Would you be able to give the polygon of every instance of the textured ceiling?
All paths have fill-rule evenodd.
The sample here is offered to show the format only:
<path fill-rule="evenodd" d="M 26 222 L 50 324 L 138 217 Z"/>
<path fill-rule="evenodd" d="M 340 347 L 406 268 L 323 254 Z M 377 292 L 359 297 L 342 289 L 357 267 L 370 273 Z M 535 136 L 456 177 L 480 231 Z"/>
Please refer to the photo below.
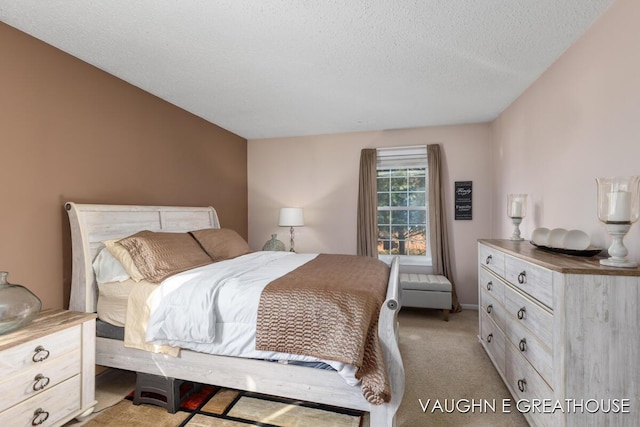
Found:
<path fill-rule="evenodd" d="M 248 139 L 484 122 L 494 119 L 600 16 L 614 0 L 256 0 L 252 1 L 230 0 L 0 0 L 0 20 L 192 113 Z"/>

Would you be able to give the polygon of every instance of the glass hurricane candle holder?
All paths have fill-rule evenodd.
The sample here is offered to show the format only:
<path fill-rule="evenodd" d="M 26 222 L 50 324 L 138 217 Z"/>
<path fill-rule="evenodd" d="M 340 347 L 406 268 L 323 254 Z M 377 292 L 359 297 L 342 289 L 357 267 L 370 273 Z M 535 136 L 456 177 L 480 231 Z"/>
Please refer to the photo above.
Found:
<path fill-rule="evenodd" d="M 640 212 L 639 206 L 640 194 L 640 176 L 631 176 L 629 177 L 597 178 L 597 195 L 598 217 L 600 221 L 604 223 L 607 230 L 612 239 L 612 243 L 608 250 L 609 258 L 600 260 L 600 264 L 615 267 L 638 267 L 637 263 L 627 259 L 628 250 L 623 243 L 624 237 L 630 229 L 632 224 L 638 220 Z"/>
<path fill-rule="evenodd" d="M 507 199 L 507 215 L 512 221 L 514 225 L 514 230 L 510 240 L 519 241 L 525 240 L 521 236 L 519 226 L 526 214 L 526 208 L 527 194 L 508 194 Z"/>

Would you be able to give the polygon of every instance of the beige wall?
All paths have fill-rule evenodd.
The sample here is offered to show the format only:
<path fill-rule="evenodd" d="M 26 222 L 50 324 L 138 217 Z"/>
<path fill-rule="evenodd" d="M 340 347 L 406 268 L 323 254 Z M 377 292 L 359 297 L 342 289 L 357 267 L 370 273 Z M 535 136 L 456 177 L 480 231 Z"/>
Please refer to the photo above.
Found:
<path fill-rule="evenodd" d="M 246 140 L 215 126 L 12 28 L 0 22 L 0 77 L 0 198 L 0 270 L 10 271 L 9 280 L 26 286 L 41 298 L 45 308 L 67 307 L 70 283 L 71 256 L 68 220 L 63 209 L 63 202 L 182 205 L 212 205 L 217 208 L 223 225 L 247 236 Z"/>
<path fill-rule="evenodd" d="M 476 238 L 491 236 L 490 201 L 492 196 L 490 138 L 490 128 L 488 124 L 454 126 L 276 139 L 252 140 L 248 141 L 249 233 L 249 242 L 253 249 L 260 249 L 273 233 L 277 233 L 279 239 L 289 246 L 289 229 L 277 227 L 279 207 L 304 207 L 305 227 L 296 228 L 296 249 L 301 252 L 356 253 L 356 220 L 360 149 L 438 143 L 442 146 L 445 166 L 443 180 L 446 184 L 447 206 L 454 258 L 454 275 L 460 300 L 464 304 L 477 304 Z M 473 181 L 473 221 L 453 221 L 453 181 Z"/>
<path fill-rule="evenodd" d="M 496 237 L 508 237 L 512 229 L 506 215 L 506 195 L 511 192 L 528 193 L 533 207 L 521 226 L 525 238 L 529 238 L 535 227 L 582 229 L 591 235 L 593 245 L 607 248 L 611 241 L 597 217 L 596 208 L 597 196 L 595 178 L 607 176 L 640 175 L 640 38 L 640 2 L 633 0 L 619 0 L 520 97 L 494 122 L 495 189 L 493 207 L 496 214 L 493 223 Z M 640 262 L 640 224 L 636 224 L 625 239 L 630 258 Z"/>

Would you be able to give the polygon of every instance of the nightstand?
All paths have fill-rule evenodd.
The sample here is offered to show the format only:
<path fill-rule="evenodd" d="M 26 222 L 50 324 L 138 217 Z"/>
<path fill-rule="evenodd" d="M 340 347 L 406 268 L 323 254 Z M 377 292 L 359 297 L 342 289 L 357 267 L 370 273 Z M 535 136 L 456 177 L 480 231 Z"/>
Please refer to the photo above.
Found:
<path fill-rule="evenodd" d="M 4 426 L 12 425 L 21 426 L 37 425 L 48 426 L 59 426 L 74 418 L 90 415 L 95 405 L 95 314 L 58 310 L 44 310 L 33 322 L 4 335 L 0 335 L 0 424 Z"/>

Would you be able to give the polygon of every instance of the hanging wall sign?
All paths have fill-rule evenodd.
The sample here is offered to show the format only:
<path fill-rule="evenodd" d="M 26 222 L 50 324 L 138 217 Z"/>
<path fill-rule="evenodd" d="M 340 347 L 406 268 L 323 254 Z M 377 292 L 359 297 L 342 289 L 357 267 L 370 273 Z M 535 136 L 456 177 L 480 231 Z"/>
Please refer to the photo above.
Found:
<path fill-rule="evenodd" d="M 455 220 L 472 220 L 472 181 L 455 181 L 455 196 L 454 200 L 455 204 Z"/>

